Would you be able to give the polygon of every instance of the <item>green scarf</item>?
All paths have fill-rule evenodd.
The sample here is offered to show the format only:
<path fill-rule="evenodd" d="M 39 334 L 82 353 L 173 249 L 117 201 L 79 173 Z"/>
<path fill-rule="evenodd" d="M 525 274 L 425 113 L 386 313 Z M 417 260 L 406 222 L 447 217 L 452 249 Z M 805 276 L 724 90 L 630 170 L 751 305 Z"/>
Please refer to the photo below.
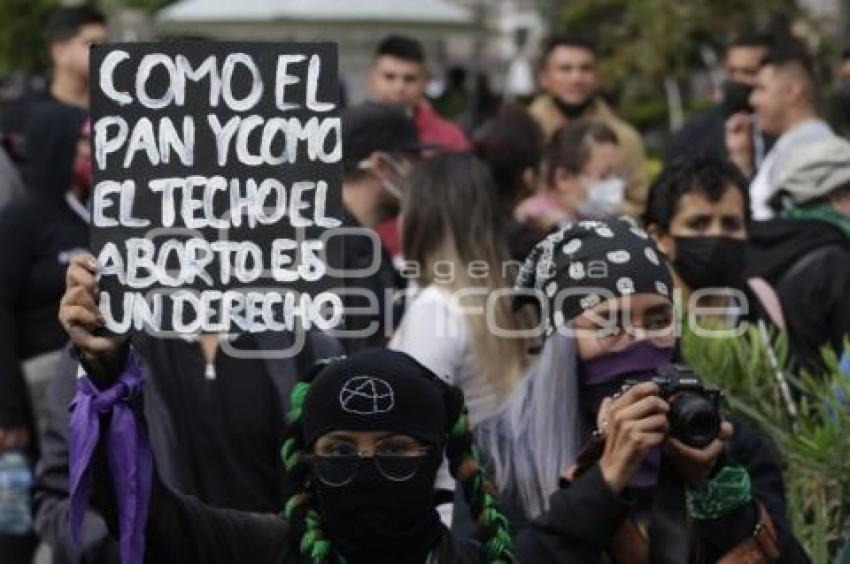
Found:
<path fill-rule="evenodd" d="M 850 217 L 840 213 L 833 208 L 829 203 L 817 203 L 812 204 L 796 206 L 784 211 L 783 217 L 794 219 L 817 220 L 828 223 L 838 228 L 850 239 Z"/>

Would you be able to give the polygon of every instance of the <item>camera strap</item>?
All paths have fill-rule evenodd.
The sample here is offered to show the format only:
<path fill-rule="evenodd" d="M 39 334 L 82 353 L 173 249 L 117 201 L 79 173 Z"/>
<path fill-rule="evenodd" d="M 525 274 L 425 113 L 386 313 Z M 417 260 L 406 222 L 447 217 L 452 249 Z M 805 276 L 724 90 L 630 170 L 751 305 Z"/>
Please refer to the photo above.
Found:
<path fill-rule="evenodd" d="M 758 522 L 752 535 L 723 557 L 717 564 L 766 564 L 775 560 L 780 556 L 778 537 L 774 523 L 763 505 L 758 503 Z"/>
<path fill-rule="evenodd" d="M 662 461 L 658 484 L 654 492 L 648 532 L 649 540 L 632 518 L 627 518 L 615 535 L 609 555 L 616 564 L 681 564 L 689 561 L 691 538 L 687 513 L 684 498 L 684 487 L 676 470 L 665 456 Z"/>
<path fill-rule="evenodd" d="M 662 457 L 658 483 L 653 495 L 654 499 L 649 529 L 650 549 L 650 564 L 680 564 L 688 561 L 690 545 L 689 522 L 685 501 L 684 485 L 675 467 L 666 457 Z"/>

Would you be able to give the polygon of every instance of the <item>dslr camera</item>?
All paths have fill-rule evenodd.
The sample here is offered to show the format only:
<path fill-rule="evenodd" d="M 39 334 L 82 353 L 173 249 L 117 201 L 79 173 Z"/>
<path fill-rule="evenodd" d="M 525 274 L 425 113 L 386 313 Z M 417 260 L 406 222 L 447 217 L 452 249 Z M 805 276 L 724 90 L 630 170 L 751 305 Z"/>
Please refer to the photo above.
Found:
<path fill-rule="evenodd" d="M 670 428 L 670 435 L 690 447 L 703 449 L 719 436 L 721 424 L 720 406 L 721 392 L 718 388 L 705 385 L 691 368 L 677 364 L 661 366 L 651 380 L 660 388 L 660 397 L 666 400 L 670 406 L 668 417 Z M 630 380 L 623 387 L 623 392 L 640 382 Z"/>

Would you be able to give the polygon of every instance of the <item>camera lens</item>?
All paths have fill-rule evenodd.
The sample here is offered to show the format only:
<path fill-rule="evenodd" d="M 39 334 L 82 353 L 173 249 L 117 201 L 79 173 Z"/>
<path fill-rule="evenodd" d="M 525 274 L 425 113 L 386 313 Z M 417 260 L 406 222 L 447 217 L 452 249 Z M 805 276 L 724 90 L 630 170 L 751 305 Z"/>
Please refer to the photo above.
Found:
<path fill-rule="evenodd" d="M 668 417 L 671 429 L 671 435 L 687 445 L 696 448 L 704 448 L 719 436 L 721 423 L 720 416 L 714 405 L 702 395 L 686 392 L 677 395 L 672 398 Z"/>

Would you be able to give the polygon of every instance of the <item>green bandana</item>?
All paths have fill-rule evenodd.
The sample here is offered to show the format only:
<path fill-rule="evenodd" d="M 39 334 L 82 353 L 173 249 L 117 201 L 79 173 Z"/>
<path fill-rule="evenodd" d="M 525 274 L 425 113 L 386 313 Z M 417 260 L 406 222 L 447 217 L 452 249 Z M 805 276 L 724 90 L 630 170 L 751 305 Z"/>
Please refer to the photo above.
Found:
<path fill-rule="evenodd" d="M 850 237 L 850 217 L 847 216 L 837 211 L 828 203 L 818 203 L 805 205 L 796 206 L 783 212 L 783 217 L 794 219 L 817 220 L 826 222 L 840 229 L 848 237 Z"/>
<path fill-rule="evenodd" d="M 692 518 L 700 520 L 711 520 L 719 518 L 747 503 L 752 499 L 750 475 L 744 467 L 731 467 L 727 466 L 720 470 L 713 479 L 699 482 L 686 488 L 686 503 L 689 514 Z"/>

